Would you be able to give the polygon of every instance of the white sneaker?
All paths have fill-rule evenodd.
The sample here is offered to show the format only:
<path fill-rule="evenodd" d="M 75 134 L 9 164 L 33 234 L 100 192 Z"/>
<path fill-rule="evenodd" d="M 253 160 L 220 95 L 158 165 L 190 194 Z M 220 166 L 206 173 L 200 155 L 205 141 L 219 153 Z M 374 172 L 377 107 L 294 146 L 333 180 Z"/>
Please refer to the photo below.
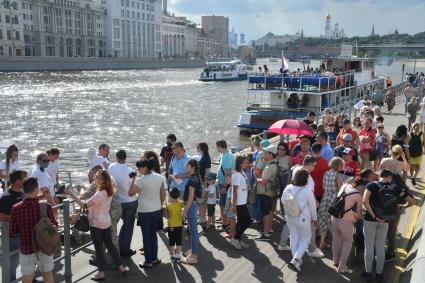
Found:
<path fill-rule="evenodd" d="M 345 274 L 353 274 L 354 272 L 353 270 L 349 269 L 346 267 L 344 268 L 338 268 L 338 273 Z"/>
<path fill-rule="evenodd" d="M 285 245 L 283 246 L 279 244 L 277 248 L 279 251 L 291 251 L 291 249 L 289 245 Z"/>
<path fill-rule="evenodd" d="M 239 243 L 242 248 L 249 248 L 250 247 L 249 244 L 246 243 L 241 240 L 240 239 Z"/>
<path fill-rule="evenodd" d="M 292 266 L 293 267 L 299 272 L 301 271 L 301 260 L 297 259 L 298 258 L 293 258 L 290 262 L 290 263 Z"/>
<path fill-rule="evenodd" d="M 229 242 L 235 249 L 240 250 L 242 249 L 241 245 L 239 241 L 239 240 L 232 238 L 229 241 Z"/>
<path fill-rule="evenodd" d="M 307 255 L 310 257 L 316 258 L 320 258 L 324 257 L 324 253 L 318 248 L 317 248 L 312 251 L 307 251 Z"/>

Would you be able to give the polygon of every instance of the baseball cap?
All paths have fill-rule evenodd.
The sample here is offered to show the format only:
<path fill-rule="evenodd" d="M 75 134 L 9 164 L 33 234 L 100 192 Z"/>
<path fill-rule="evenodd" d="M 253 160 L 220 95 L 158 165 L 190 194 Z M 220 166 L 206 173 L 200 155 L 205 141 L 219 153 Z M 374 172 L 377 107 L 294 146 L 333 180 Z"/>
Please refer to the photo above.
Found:
<path fill-rule="evenodd" d="M 263 148 L 263 151 L 266 152 L 270 152 L 276 155 L 277 153 L 277 147 L 274 145 L 270 145 L 267 147 Z"/>
<path fill-rule="evenodd" d="M 352 141 L 352 135 L 347 133 L 343 135 L 343 141 L 349 142 Z"/>
<path fill-rule="evenodd" d="M 212 172 L 209 172 L 206 178 L 207 179 L 212 180 L 216 180 L 217 176 L 217 174 Z"/>
<path fill-rule="evenodd" d="M 350 148 L 346 148 L 342 153 L 344 155 L 348 155 L 352 157 L 355 155 L 355 154 L 354 150 Z"/>
<path fill-rule="evenodd" d="M 350 120 L 348 119 L 344 119 L 342 123 L 344 125 L 350 124 Z"/>
<path fill-rule="evenodd" d="M 263 147 L 264 148 L 269 146 L 270 144 L 269 140 L 265 139 L 266 140 L 262 140 L 260 143 Z"/>

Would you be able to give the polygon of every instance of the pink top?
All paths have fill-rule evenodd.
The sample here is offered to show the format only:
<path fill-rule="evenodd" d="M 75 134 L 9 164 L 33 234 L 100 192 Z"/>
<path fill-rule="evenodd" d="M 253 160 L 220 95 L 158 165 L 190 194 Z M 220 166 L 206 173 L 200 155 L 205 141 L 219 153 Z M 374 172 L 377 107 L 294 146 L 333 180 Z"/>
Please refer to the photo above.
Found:
<path fill-rule="evenodd" d="M 350 209 L 348 212 L 346 212 L 342 219 L 347 220 L 353 220 L 353 214 L 357 213 L 355 212 L 350 208 L 354 207 L 355 211 L 359 212 L 362 208 L 362 194 L 356 189 L 351 186 L 352 185 L 346 184 L 348 185 L 342 187 L 338 195 L 340 195 L 345 187 L 345 190 L 346 194 L 357 192 L 357 193 L 346 196 L 345 201 L 345 210 L 346 210 Z"/>
<path fill-rule="evenodd" d="M 112 225 L 110 215 L 109 213 L 112 199 L 112 196 L 108 196 L 106 190 L 98 191 L 87 201 L 87 203 L 89 213 L 88 217 L 90 226 L 95 227 L 101 229 L 107 229 Z"/>

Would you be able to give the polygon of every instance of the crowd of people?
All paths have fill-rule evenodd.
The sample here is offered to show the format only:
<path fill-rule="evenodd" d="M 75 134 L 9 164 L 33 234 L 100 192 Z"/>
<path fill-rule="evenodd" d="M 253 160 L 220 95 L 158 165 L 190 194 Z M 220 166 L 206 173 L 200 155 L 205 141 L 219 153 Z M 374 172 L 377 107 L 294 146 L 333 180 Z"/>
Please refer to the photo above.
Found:
<path fill-rule="evenodd" d="M 385 129 L 384 118 L 379 107 L 374 105 L 368 96 L 354 107 L 360 112 L 353 122 L 341 115 L 335 117 L 329 108 L 318 120 L 315 113 L 309 113 L 304 122 L 311 127 L 312 134 L 297 136 L 290 140 L 282 140 L 276 145 L 269 140 L 256 137 L 252 138 L 253 152 L 231 154 L 225 140 L 216 141 L 215 148 L 220 155 L 217 172 L 212 172 L 212 161 L 208 144 L 204 142 L 197 143 L 197 155 L 190 157 L 182 144 L 174 134 L 169 134 L 159 155 L 152 150 L 142 153 L 133 170 L 128 164 L 126 151 L 121 149 L 115 153 L 115 163 L 109 159 L 110 146 L 103 144 L 88 151 L 88 180 L 90 184 L 87 188 L 62 188 L 58 177 L 60 152 L 56 147 L 37 155 L 33 169 L 28 172 L 20 169 L 17 145 L 11 145 L 6 152 L 6 158 L 0 164 L 3 192 L 0 198 L 0 221 L 10 222 L 10 250 L 21 250 L 10 258 L 10 279 L 15 281 L 17 268 L 20 262 L 24 282 L 32 282 L 37 265 L 47 282 L 53 282 L 53 255 L 45 254 L 33 244 L 33 228 L 40 220 L 40 199 L 48 203 L 47 215 L 52 225 L 58 226 L 56 206 L 64 194 L 75 200 L 80 207 L 88 210 L 89 231 L 95 248 L 95 255 L 89 261 L 98 267 L 98 272 L 91 278 L 96 281 L 104 281 L 106 274 L 105 246 L 113 260 L 118 271 L 125 274 L 128 270 L 121 258 L 134 256 L 138 251 L 131 247 L 135 225 L 141 227 L 143 246 L 138 250 L 146 258 L 138 267 L 150 269 L 163 262 L 158 256 L 158 231 L 167 231 L 171 261 L 194 265 L 200 261 L 198 227 L 204 229 L 206 238 L 213 231 L 222 231 L 232 248 L 239 250 L 249 248 L 251 244 L 246 241 L 245 231 L 250 227 L 258 227 L 259 235 L 254 240 L 269 241 L 274 233 L 273 220 L 280 210 L 285 218 L 277 250 L 292 252 L 291 267 L 301 272 L 304 253 L 311 257 L 324 257 L 324 250 L 331 248 L 334 265 L 339 273 L 350 273 L 348 261 L 352 246 L 365 256 L 363 278 L 383 282 L 383 267 L 385 262 L 395 258 L 395 239 L 398 222 L 405 208 L 413 204 L 414 199 L 406 183 L 408 177 L 415 186 L 425 148 L 424 121 L 416 122 L 416 116 L 410 115 L 408 126 L 401 124 L 391 136 Z M 414 93 L 406 102 L 406 111 L 416 98 L 421 99 L 422 93 L 417 89 L 425 83 L 420 74 L 413 82 L 409 82 L 404 93 Z M 184 253 L 182 240 L 186 224 L 190 242 Z M 375 275 L 371 274 L 376 260 Z"/>

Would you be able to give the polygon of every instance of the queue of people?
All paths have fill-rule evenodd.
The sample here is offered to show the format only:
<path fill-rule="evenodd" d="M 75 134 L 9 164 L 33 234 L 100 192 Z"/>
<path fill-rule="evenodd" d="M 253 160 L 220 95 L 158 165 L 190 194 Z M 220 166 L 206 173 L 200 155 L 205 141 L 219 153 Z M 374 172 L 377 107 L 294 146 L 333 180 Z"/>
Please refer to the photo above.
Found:
<path fill-rule="evenodd" d="M 277 250 L 292 252 L 291 266 L 297 271 L 301 271 L 305 252 L 310 257 L 323 258 L 325 249 L 331 249 L 336 272 L 351 273 L 348 260 L 352 247 L 353 237 L 362 239 L 362 245 L 353 247 L 364 253 L 364 278 L 368 281 L 374 279 L 382 283 L 384 262 L 395 258 L 395 235 L 401 212 L 413 203 L 413 197 L 405 185 L 407 176 L 415 186 L 425 146 L 424 133 L 420 124 L 413 120 L 411 132 L 405 125 L 400 125 L 391 137 L 385 130 L 381 112 L 364 108 L 372 105 L 365 99 L 356 129 L 348 118 L 334 117 L 331 111 L 327 111 L 320 125 L 315 125 L 315 113 L 310 113 L 307 120 L 315 135 L 305 135 L 273 145 L 269 140 L 256 140 L 253 152 L 249 154 L 232 154 L 225 139 L 215 142 L 215 149 L 221 155 L 217 172 L 211 172 L 212 163 L 208 144 L 204 142 L 197 144 L 198 155 L 190 157 L 181 142 L 173 134 L 167 135 L 167 141 L 159 156 L 153 151 L 145 151 L 132 169 L 127 163 L 127 152 L 119 149 L 115 155 L 116 163 L 109 160 L 109 146 L 105 144 L 89 151 L 89 188 L 77 191 L 67 187 L 63 192 L 77 202 L 81 208 L 87 208 L 91 236 L 96 254 L 89 262 L 99 268 L 92 280 L 101 281 L 106 278 L 105 246 L 111 256 L 118 271 L 125 274 L 130 270 L 122 262 L 122 257 L 131 257 L 139 251 L 132 247 L 135 223 L 140 226 L 143 242 L 139 252 L 144 254 L 145 261 L 139 264 L 140 268 L 149 269 L 163 263 L 158 254 L 158 231 L 167 231 L 170 261 L 194 265 L 205 259 L 201 258 L 198 225 L 208 234 L 215 231 L 223 232 L 230 246 L 237 250 L 249 248 L 251 244 L 246 241 L 245 231 L 255 223 L 259 232 L 255 240 L 268 242 L 275 234 L 273 222 L 279 208 L 285 217 Z M 52 207 L 57 205 L 60 181 L 58 177 L 60 151 L 54 148 L 37 156 L 34 169 L 27 173 L 20 169 L 17 146 L 12 144 L 7 151 L 6 158 L 0 165 L 0 174 L 5 188 L 0 200 L 0 221 L 11 221 L 10 249 L 20 248 L 20 254 L 11 258 L 10 279 L 15 278 L 19 260 L 25 282 L 31 282 L 36 266 L 42 266 L 42 272 L 46 282 L 52 282 L 53 257 L 29 246 L 30 233 L 40 219 L 38 199 L 45 199 L 49 204 L 48 214 L 52 225 L 57 225 L 57 214 Z M 191 241 L 185 252 L 183 238 L 185 224 Z M 342 203 L 342 214 L 338 217 L 329 212 L 336 209 L 337 199 Z M 330 143 L 329 135 L 335 132 L 335 145 Z M 372 266 L 376 255 L 376 275 L 372 274 Z M 393 196 L 386 202 L 382 201 L 384 196 Z M 26 215 L 30 215 L 30 219 L 22 220 Z M 160 167 L 166 168 L 164 176 Z"/>

